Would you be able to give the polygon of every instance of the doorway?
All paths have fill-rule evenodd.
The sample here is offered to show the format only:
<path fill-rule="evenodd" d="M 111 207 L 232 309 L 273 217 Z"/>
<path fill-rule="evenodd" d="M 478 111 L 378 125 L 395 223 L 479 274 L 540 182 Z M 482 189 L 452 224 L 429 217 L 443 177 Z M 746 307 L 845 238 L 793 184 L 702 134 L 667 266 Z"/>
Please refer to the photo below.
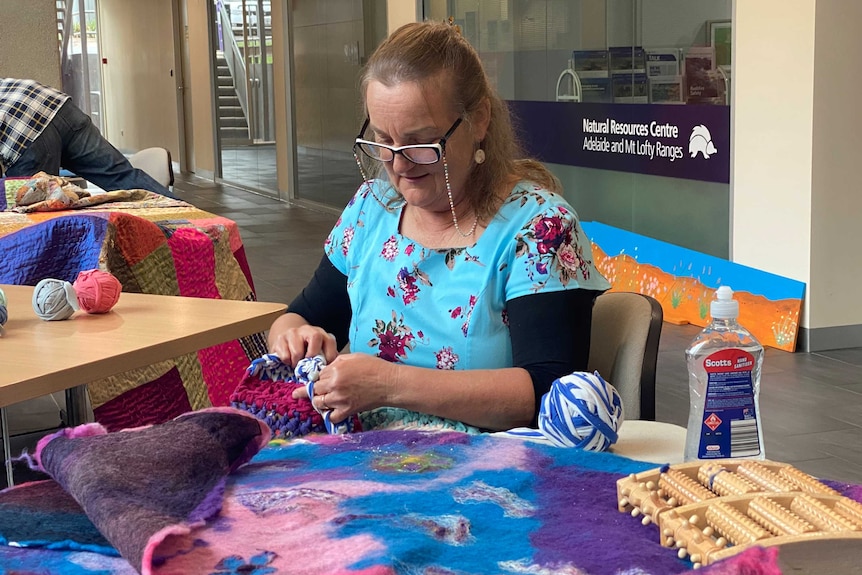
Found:
<path fill-rule="evenodd" d="M 358 79 L 367 58 L 386 34 L 387 13 L 385 0 L 340 0 L 328 2 L 290 2 L 292 28 L 290 32 L 292 55 L 293 127 L 296 145 L 295 172 L 296 191 L 293 200 L 303 203 L 329 207 L 340 211 L 352 197 L 362 180 L 352 152 L 354 140 L 365 115 L 361 108 Z"/>
<path fill-rule="evenodd" d="M 215 33 L 214 54 L 216 93 L 217 142 L 220 158 L 220 177 L 224 182 L 278 198 L 278 189 L 276 163 L 271 6 L 270 0 L 215 0 Z"/>
<path fill-rule="evenodd" d="M 68 94 L 79 108 L 91 117 L 93 124 L 103 133 L 103 122 L 104 110 L 102 96 L 98 35 L 96 0 L 62 0 L 57 3 L 57 17 L 60 39 L 62 86 L 63 91 Z"/>

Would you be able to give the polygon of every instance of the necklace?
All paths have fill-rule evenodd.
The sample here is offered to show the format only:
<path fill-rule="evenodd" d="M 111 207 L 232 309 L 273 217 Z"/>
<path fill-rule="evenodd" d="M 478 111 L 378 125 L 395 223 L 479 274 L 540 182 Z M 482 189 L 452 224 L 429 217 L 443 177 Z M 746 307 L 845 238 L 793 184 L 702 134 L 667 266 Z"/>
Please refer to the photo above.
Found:
<path fill-rule="evenodd" d="M 444 153 L 443 157 L 445 181 L 446 185 L 448 199 L 452 216 L 454 227 L 461 237 L 467 238 L 473 236 L 478 223 L 478 215 L 475 215 L 471 228 L 467 233 L 464 233 L 459 226 L 458 220 L 455 209 L 453 197 L 450 185 L 448 168 L 448 164 Z"/>

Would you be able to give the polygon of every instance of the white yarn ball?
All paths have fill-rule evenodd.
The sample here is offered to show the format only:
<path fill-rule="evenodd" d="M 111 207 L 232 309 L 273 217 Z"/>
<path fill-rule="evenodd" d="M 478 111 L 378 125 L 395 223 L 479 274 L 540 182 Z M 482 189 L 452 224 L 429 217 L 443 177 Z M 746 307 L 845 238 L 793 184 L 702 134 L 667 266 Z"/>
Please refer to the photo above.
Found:
<path fill-rule="evenodd" d="M 621 397 L 615 388 L 601 377 L 598 372 L 574 372 L 554 381 L 549 392 L 543 396 L 539 417 L 539 429 L 555 445 L 566 447 L 576 447 L 591 451 L 606 451 L 618 438 L 617 432 L 624 419 Z"/>

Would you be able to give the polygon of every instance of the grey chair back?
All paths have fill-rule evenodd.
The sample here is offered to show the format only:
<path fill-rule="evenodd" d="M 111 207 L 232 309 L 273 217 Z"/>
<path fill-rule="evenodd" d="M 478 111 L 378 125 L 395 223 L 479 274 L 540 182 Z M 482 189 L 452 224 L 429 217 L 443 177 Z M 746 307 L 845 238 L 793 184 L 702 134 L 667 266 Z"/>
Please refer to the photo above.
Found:
<path fill-rule="evenodd" d="M 608 292 L 597 297 L 593 308 L 588 371 L 596 371 L 619 391 L 623 403 L 625 419 L 655 420 L 655 380 L 657 359 L 663 316 L 661 305 L 653 298 L 647 295 L 631 292 Z"/>

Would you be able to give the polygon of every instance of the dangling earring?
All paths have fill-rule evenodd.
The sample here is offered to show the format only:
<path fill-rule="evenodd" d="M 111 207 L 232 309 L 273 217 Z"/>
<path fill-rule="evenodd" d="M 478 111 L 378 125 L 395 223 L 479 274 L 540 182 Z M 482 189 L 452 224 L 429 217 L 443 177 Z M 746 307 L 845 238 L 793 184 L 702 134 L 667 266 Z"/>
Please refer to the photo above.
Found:
<path fill-rule="evenodd" d="M 474 160 L 476 164 L 481 164 L 485 161 L 486 157 L 484 150 L 480 148 L 475 151 L 474 156 Z"/>

